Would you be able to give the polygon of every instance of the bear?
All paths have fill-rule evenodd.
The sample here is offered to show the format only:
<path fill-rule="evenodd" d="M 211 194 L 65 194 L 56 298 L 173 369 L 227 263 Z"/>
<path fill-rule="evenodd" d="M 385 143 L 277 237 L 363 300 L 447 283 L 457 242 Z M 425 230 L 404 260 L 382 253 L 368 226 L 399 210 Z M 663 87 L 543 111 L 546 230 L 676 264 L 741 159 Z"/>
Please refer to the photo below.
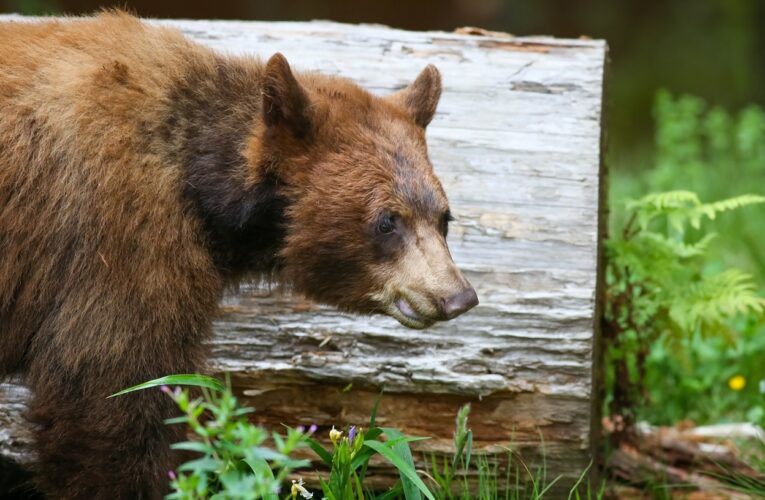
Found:
<path fill-rule="evenodd" d="M 89 18 L 0 23 L 0 377 L 20 377 L 33 393 L 27 414 L 35 429 L 35 488 L 51 499 L 155 499 L 166 493 L 168 472 L 177 464 L 168 444 L 181 439 L 180 429 L 162 422 L 177 413 L 171 400 L 158 391 L 143 391 L 124 397 L 106 399 L 120 389 L 163 375 L 204 371 L 207 340 L 224 291 L 240 283 L 263 281 L 350 313 L 388 315 L 414 330 L 457 317 L 478 304 L 477 293 L 454 263 L 445 241 L 451 216 L 447 197 L 429 162 L 425 131 L 434 116 L 441 92 L 441 73 L 430 64 L 409 85 L 387 96 L 374 96 L 349 80 L 316 72 L 295 72 L 279 52 L 264 62 L 252 56 L 225 55 L 193 42 L 173 28 L 155 26 L 121 11 L 106 11 Z"/>

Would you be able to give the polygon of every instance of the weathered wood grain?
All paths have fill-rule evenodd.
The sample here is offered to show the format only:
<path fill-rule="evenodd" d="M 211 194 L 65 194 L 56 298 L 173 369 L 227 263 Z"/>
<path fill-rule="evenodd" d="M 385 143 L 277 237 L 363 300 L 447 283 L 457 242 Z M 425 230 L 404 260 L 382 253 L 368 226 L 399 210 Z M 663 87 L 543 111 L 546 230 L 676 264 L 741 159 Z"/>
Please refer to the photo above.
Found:
<path fill-rule="evenodd" d="M 247 286 L 225 298 L 212 343 L 211 369 L 233 373 L 236 386 L 258 410 L 257 419 L 267 423 L 317 423 L 324 426 L 364 422 L 379 386 L 388 392 L 381 409 L 382 419 L 409 432 L 435 438 L 419 444 L 422 451 L 447 451 L 455 412 L 462 402 L 474 401 L 471 424 L 476 434 L 476 449 L 498 450 L 511 444 L 532 449 L 544 438 L 550 476 L 576 477 L 589 461 L 591 422 L 598 417 L 593 409 L 593 355 L 597 341 L 596 296 L 601 215 L 601 111 L 606 45 L 602 41 L 462 35 L 438 32 L 409 32 L 378 26 L 353 26 L 327 22 L 287 23 L 201 21 L 155 21 L 181 28 L 189 37 L 220 50 L 269 56 L 280 50 L 295 67 L 343 75 L 382 95 L 404 86 L 428 63 L 434 63 L 443 74 L 444 90 L 436 118 L 428 129 L 429 152 L 450 199 L 456 219 L 448 239 L 454 258 L 478 292 L 482 304 L 463 317 L 422 332 L 406 330 L 391 319 L 355 317 L 270 292 L 267 287 Z M 28 436 L 18 414 L 24 400 L 21 389 L 0 385 L 0 453 L 24 460 Z M 338 389 L 351 383 L 355 386 L 347 395 Z"/>

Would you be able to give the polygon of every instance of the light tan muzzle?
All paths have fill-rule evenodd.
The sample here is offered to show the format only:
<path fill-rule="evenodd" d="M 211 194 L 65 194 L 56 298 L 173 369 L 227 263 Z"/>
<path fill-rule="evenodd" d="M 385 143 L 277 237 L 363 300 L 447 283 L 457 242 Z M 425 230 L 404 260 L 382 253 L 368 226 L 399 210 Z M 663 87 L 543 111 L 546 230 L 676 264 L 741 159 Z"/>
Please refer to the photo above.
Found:
<path fill-rule="evenodd" d="M 406 326 L 414 328 L 423 328 L 437 321 L 451 320 L 475 307 L 479 301 L 475 291 L 454 263 L 444 239 L 435 229 L 427 227 L 417 227 L 413 238 L 408 242 L 403 255 L 389 280 L 386 290 L 387 313 L 397 319 Z"/>

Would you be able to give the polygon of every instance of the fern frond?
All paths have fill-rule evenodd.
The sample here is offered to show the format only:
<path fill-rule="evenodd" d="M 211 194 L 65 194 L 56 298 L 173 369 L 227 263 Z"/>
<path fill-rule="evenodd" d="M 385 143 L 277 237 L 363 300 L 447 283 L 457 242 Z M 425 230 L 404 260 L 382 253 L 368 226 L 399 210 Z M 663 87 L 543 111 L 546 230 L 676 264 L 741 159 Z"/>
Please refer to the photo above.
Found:
<path fill-rule="evenodd" d="M 710 219 L 714 219 L 717 213 L 736 209 L 745 206 L 763 203 L 765 202 L 765 196 L 746 194 L 702 205 L 697 208 L 704 212 Z"/>
<path fill-rule="evenodd" d="M 659 210 L 663 210 L 667 208 L 673 208 L 693 206 L 697 206 L 701 205 L 701 201 L 696 193 L 689 191 L 677 190 L 658 193 L 651 193 L 637 200 L 631 200 L 627 202 L 627 208 L 631 210 L 637 209 L 649 206 L 653 207 Z"/>
<path fill-rule="evenodd" d="M 691 284 L 687 289 L 687 293 L 673 300 L 669 311 L 670 317 L 683 331 L 691 331 L 697 326 L 705 324 L 718 324 L 740 314 L 748 314 L 763 315 L 765 311 L 765 299 L 756 294 L 756 286 L 751 275 L 735 269 L 731 269 L 714 275 L 702 278 L 699 282 Z"/>
<path fill-rule="evenodd" d="M 661 193 L 654 193 L 647 195 L 640 199 L 627 202 L 627 208 L 634 211 L 640 228 L 645 231 L 653 220 L 661 216 L 665 217 L 670 227 L 679 235 L 684 235 L 686 224 L 690 224 L 693 228 L 698 229 L 704 217 L 713 220 L 718 213 L 765 202 L 765 196 L 747 194 L 709 203 L 702 203 L 695 193 L 688 191 L 670 191 Z"/>
<path fill-rule="evenodd" d="M 654 244 L 663 247 L 666 252 L 678 258 L 684 259 L 704 255 L 710 242 L 715 239 L 717 235 L 713 232 L 706 235 L 700 240 L 694 243 L 685 243 L 674 238 L 670 238 L 658 233 L 648 232 L 641 235 L 641 238 L 649 240 Z"/>
<path fill-rule="evenodd" d="M 695 193 L 688 191 L 668 191 L 670 192 L 656 193 L 649 194 L 637 200 L 632 200 L 627 202 L 627 208 L 634 211 L 636 218 L 641 230 L 645 231 L 653 219 L 660 216 L 667 216 L 671 226 L 678 232 L 682 232 L 684 224 L 687 219 L 687 213 L 692 210 L 701 205 L 701 202 Z"/>

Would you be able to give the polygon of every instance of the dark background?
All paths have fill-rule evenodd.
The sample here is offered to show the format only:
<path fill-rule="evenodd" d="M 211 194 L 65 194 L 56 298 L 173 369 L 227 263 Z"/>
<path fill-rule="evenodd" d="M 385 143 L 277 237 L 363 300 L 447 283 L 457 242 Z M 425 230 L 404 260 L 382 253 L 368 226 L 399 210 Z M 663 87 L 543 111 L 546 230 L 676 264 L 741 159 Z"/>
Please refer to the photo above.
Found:
<path fill-rule="evenodd" d="M 119 6 L 148 17 L 283 20 L 328 19 L 353 23 L 379 23 L 412 30 L 452 30 L 457 27 L 469 25 L 521 35 L 544 34 L 565 37 L 587 36 L 607 39 L 611 49 L 611 68 L 608 87 L 608 124 L 611 166 L 618 169 L 644 168 L 651 141 L 651 106 L 657 89 L 666 88 L 675 93 L 691 93 L 702 97 L 712 104 L 735 110 L 748 103 L 765 103 L 765 0 L 413 0 L 409 1 L 277 0 L 162 1 L 134 0 L 119 2 L 101 2 L 90 0 L 0 0 L 0 11 L 34 14 L 57 13 L 89 13 L 106 6 Z"/>

